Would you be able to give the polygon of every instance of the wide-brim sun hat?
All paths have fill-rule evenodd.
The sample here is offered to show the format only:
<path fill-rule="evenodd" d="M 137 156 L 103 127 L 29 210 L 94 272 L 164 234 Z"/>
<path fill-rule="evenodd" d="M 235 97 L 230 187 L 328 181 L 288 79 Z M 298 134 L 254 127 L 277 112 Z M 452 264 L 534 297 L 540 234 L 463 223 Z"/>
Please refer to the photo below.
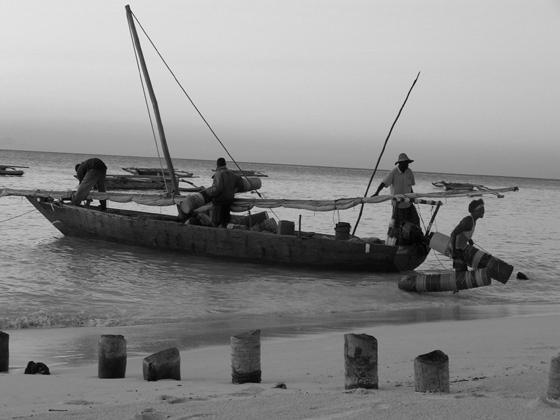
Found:
<path fill-rule="evenodd" d="M 400 153 L 398 157 L 398 160 L 394 163 L 397 164 L 401 162 L 406 162 L 410 163 L 415 161 L 410 159 L 409 159 L 406 153 Z"/>

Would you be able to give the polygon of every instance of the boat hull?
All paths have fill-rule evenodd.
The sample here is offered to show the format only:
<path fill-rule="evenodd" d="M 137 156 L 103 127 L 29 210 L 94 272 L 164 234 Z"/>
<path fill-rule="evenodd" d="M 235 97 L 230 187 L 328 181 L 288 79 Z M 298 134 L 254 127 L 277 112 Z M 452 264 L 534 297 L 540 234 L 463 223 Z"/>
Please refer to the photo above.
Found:
<path fill-rule="evenodd" d="M 411 270 L 419 266 L 425 259 L 429 250 L 425 245 L 395 246 L 359 241 L 341 240 L 325 237 L 308 237 L 304 235 L 284 235 L 247 230 L 227 229 L 185 224 L 178 221 L 172 216 L 144 212 L 115 209 L 101 211 L 94 207 L 89 208 L 28 196 L 28 200 L 64 235 L 78 237 L 88 237 L 120 243 L 182 252 L 187 254 L 263 263 L 357 271 L 384 272 L 398 272 Z"/>
<path fill-rule="evenodd" d="M 24 173 L 24 171 L 20 170 L 0 170 L 0 175 L 3 176 L 22 176 Z"/>

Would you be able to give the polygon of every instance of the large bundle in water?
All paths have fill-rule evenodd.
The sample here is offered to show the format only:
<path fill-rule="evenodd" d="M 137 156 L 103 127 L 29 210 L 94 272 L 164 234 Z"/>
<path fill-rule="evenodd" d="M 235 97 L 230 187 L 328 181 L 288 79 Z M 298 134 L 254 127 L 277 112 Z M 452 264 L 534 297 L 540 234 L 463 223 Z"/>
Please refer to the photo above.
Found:
<path fill-rule="evenodd" d="M 465 263 L 475 270 L 481 268 L 487 268 L 488 274 L 490 278 L 497 280 L 505 284 L 509 279 L 513 270 L 513 266 L 510 265 L 502 260 L 480 250 L 473 246 L 467 246 L 464 252 Z M 449 236 L 443 234 L 435 231 L 430 238 L 429 247 L 451 258 L 451 253 L 450 240 Z"/>
<path fill-rule="evenodd" d="M 420 272 L 410 275 L 404 276 L 399 280 L 398 285 L 399 289 L 414 292 L 430 292 L 453 291 L 462 290 L 486 286 L 491 284 L 491 280 L 486 269 L 480 269 L 473 271 L 455 272 L 455 271 L 424 273 Z"/>

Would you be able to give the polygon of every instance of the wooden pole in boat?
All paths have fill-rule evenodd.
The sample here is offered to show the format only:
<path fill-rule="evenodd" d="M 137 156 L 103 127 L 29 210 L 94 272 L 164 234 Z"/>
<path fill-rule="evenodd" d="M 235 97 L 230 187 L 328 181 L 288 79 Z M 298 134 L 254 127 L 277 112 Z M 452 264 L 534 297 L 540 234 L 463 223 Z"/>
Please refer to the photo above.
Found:
<path fill-rule="evenodd" d="M 173 190 L 168 192 L 178 196 L 179 192 L 178 182 L 174 170 L 169 151 L 167 146 L 165 134 L 156 97 L 152 85 L 143 54 L 141 46 L 134 22 L 134 19 L 129 5 L 125 6 L 127 18 L 133 39 L 135 48 L 139 59 L 142 71 L 152 104 L 160 138 L 162 148 L 171 178 Z"/>
<path fill-rule="evenodd" d="M 385 149 L 392 132 L 410 95 L 410 94 L 416 83 L 419 77 L 420 73 L 419 71 L 408 92 L 404 101 L 396 117 L 391 126 L 376 164 L 368 183 L 364 196 L 367 197 L 368 192 L 372 182 Z M 355 224 L 352 234 L 353 235 L 355 234 L 363 212 L 364 204 L 362 203 L 360 208 L 359 215 Z"/>
<path fill-rule="evenodd" d="M 430 232 L 432 226 L 440 207 L 441 207 L 442 203 L 443 202 L 439 201 L 438 202 L 436 205 L 435 211 L 433 213 L 428 225 L 426 229 L 425 236 L 428 236 Z"/>

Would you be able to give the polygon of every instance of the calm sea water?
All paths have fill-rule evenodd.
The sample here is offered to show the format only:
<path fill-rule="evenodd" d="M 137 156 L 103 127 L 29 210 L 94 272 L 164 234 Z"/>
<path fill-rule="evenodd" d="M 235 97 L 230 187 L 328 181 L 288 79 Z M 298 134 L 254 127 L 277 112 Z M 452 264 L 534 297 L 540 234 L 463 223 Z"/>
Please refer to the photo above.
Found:
<path fill-rule="evenodd" d="M 416 173 L 416 192 L 437 192 L 431 183 L 440 180 L 477 183 L 490 187 L 519 186 L 520 190 L 500 199 L 486 196 L 486 216 L 478 223 L 474 238 L 478 246 L 514 265 L 514 275 L 506 285 L 496 282 L 490 286 L 458 293 L 410 294 L 397 289 L 398 274 L 347 273 L 331 271 L 312 271 L 254 264 L 228 262 L 90 240 L 64 237 L 22 197 L 0 197 L 0 228 L 2 243 L 0 250 L 0 329 L 13 332 L 30 331 L 48 342 L 47 327 L 80 327 L 73 334 L 76 344 L 61 357 L 70 362 L 93 359 L 90 330 L 119 331 L 139 339 L 128 346 L 132 351 L 148 351 L 165 341 L 186 347 L 214 342 L 240 329 L 261 328 L 271 334 L 290 334 L 377 323 L 453 319 L 557 311 L 560 298 L 560 225 L 556 213 L 560 205 L 560 181 L 488 176 Z M 362 196 L 371 170 L 263 164 L 253 163 L 242 167 L 266 172 L 261 193 L 266 197 L 312 198 L 319 199 Z M 1 177 L 0 187 L 31 189 L 75 189 L 74 166 L 88 155 L 13 151 L 0 151 L 0 163 L 28 166 L 23 177 Z M 355 222 L 359 211 L 355 209 L 324 213 L 281 209 L 273 210 L 278 218 L 297 221 L 302 216 L 302 229 L 333 233 L 337 221 Z M 389 203 L 366 206 L 357 234 L 385 238 L 390 211 Z M 446 200 L 438 215 L 435 230 L 448 234 L 467 211 L 468 197 Z M 192 183 L 209 186 L 214 161 L 174 159 L 176 168 L 194 172 Z M 157 159 L 119 156 L 100 156 L 108 165 L 110 173 L 126 173 L 120 168 L 130 166 L 159 166 Z M 431 252 L 419 270 L 451 269 L 451 260 Z M 423 222 L 428 223 L 432 209 L 428 206 L 419 206 Z M 528 274 L 530 281 L 515 280 L 517 270 Z M 384 175 L 382 170 L 373 182 L 373 190 Z"/>

